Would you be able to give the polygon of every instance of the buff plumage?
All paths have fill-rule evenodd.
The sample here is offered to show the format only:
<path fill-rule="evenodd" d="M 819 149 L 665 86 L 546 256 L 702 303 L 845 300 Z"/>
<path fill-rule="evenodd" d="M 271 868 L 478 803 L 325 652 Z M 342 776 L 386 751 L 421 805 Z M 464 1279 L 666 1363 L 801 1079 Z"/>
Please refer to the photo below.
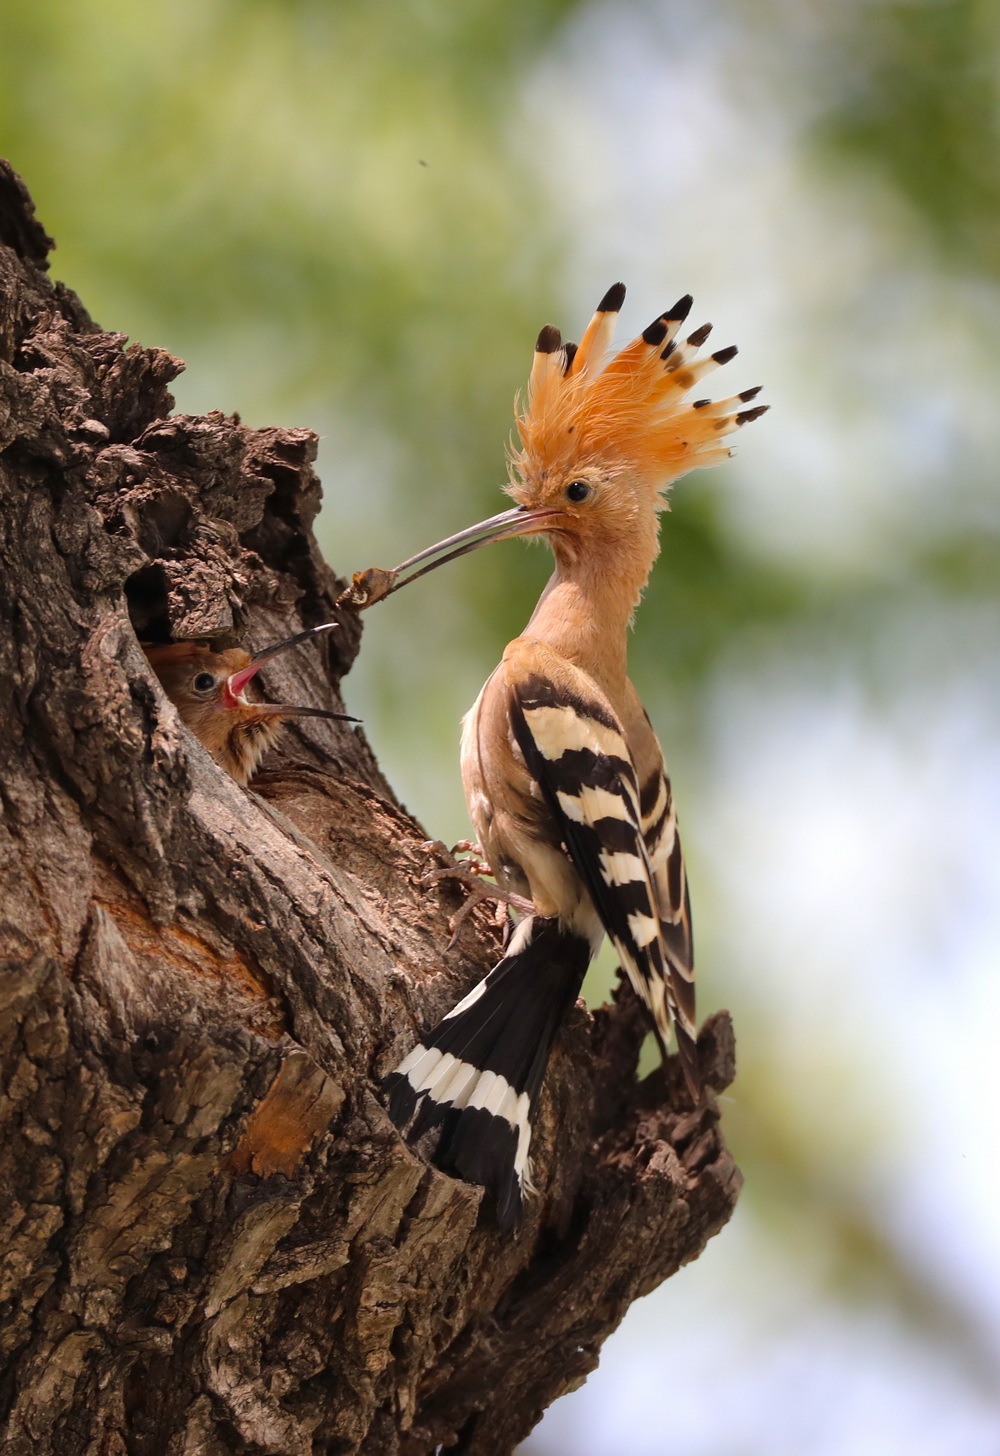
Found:
<path fill-rule="evenodd" d="M 690 904 L 673 799 L 659 744 L 627 672 L 627 631 L 658 551 L 659 514 L 668 485 L 694 467 L 718 464 L 731 453 L 725 438 L 763 413 L 767 406 L 751 406 L 756 387 L 717 402 L 689 397 L 704 378 L 736 355 L 734 346 L 703 355 L 710 325 L 679 338 L 692 303 L 686 296 L 616 355 L 606 358 L 625 291 L 618 283 L 604 297 L 576 348 L 549 325 L 538 336 L 525 402 L 516 405 L 519 444 L 512 453 L 509 492 L 517 506 L 404 563 L 414 579 L 435 564 L 494 540 L 544 533 L 555 557 L 555 570 L 523 634 L 509 645 L 464 722 L 461 766 L 470 814 L 499 887 L 533 906 L 516 928 L 505 956 L 481 983 L 410 1051 L 388 1080 L 390 1110 L 398 1123 L 416 1133 L 439 1126 L 436 1163 L 490 1190 L 501 1228 L 515 1225 L 529 1187 L 532 1125 L 553 1040 L 605 933 L 610 937 L 663 1052 L 673 1029 L 691 1099 L 700 1098 Z"/>

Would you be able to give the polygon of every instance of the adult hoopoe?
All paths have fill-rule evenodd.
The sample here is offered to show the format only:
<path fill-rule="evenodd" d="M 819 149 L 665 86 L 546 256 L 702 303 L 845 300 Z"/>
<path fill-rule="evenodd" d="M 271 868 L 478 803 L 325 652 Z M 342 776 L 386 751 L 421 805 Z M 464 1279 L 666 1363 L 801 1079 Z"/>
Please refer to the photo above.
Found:
<path fill-rule="evenodd" d="M 716 402 L 687 399 L 697 382 L 737 353 L 735 346 L 701 356 L 710 325 L 677 340 L 693 300 L 686 296 L 619 353 L 602 363 L 626 290 L 618 283 L 605 295 L 577 348 L 548 325 L 538 336 L 525 407 L 516 414 L 521 447 L 513 456 L 509 491 L 517 506 L 406 561 L 397 574 L 406 580 L 490 541 L 543 533 L 555 554 L 555 569 L 523 634 L 511 643 L 464 721 L 460 762 L 469 811 L 493 874 L 503 889 L 531 900 L 534 910 L 518 924 L 503 959 L 405 1058 L 387 1080 L 391 1116 L 415 1135 L 440 1124 L 435 1163 L 493 1191 L 500 1227 L 516 1223 L 529 1182 L 531 1126 L 554 1034 L 579 992 L 588 965 L 607 932 L 645 1009 L 664 1056 L 672 1022 L 690 1095 L 698 1101 L 693 951 L 688 894 L 670 787 L 659 744 L 626 669 L 627 631 L 658 551 L 658 523 L 665 487 L 691 468 L 720 463 L 730 454 L 723 438 L 767 409 L 748 406 L 759 388 Z"/>
<path fill-rule="evenodd" d="M 285 721 L 294 716 L 311 716 L 351 722 L 359 721 L 347 715 L 308 706 L 275 705 L 247 696 L 247 690 L 265 662 L 316 635 L 335 628 L 337 623 L 324 623 L 264 649 L 253 656 L 238 648 L 217 652 L 202 643 L 185 641 L 163 645 L 142 644 L 144 651 L 158 679 L 186 725 L 194 732 L 211 755 L 239 784 L 246 785 L 266 752 L 275 742 Z"/>

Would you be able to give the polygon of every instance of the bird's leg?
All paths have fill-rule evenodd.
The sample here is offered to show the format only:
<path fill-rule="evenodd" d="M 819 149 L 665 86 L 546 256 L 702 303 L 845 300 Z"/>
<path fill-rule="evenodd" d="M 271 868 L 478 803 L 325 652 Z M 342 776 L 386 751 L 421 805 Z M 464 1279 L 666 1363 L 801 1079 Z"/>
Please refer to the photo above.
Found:
<path fill-rule="evenodd" d="M 526 915 L 534 914 L 534 906 L 531 900 L 504 889 L 494 882 L 484 883 L 486 879 L 492 877 L 492 871 L 480 845 L 468 840 L 459 841 L 450 851 L 439 841 L 425 841 L 421 848 L 447 862 L 443 867 L 427 870 L 419 881 L 421 888 L 427 888 L 446 879 L 456 881 L 466 888 L 468 895 L 463 905 L 449 921 L 451 936 L 450 944 L 454 944 L 461 924 L 476 906 L 487 901 L 495 902 L 497 909 L 495 921 L 498 928 L 509 927 L 508 911 L 512 909 Z"/>

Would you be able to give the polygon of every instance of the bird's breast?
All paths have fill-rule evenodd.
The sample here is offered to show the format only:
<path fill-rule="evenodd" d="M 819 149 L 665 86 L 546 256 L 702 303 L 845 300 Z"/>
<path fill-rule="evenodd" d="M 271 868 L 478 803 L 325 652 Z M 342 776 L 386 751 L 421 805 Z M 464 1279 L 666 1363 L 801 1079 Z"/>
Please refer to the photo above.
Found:
<path fill-rule="evenodd" d="M 588 894 L 564 848 L 558 826 L 515 741 L 510 720 L 508 688 L 502 663 L 490 678 L 463 722 L 461 768 L 469 815 L 493 874 L 507 889 L 531 897 L 540 915 L 555 917 L 579 929 L 590 938 L 595 929 Z"/>

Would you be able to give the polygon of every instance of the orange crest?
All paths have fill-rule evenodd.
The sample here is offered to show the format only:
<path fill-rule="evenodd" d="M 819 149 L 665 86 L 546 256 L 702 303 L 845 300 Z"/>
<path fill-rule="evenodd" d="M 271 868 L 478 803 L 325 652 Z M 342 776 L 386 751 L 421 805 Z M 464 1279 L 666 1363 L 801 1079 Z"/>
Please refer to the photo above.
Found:
<path fill-rule="evenodd" d="M 744 407 L 759 391 L 759 386 L 718 402 L 687 397 L 701 379 L 737 354 L 735 345 L 704 356 L 700 353 L 712 326 L 702 325 L 681 342 L 677 338 L 693 301 L 686 295 L 617 354 L 604 362 L 626 290 L 619 282 L 606 293 L 578 345 L 563 344 L 558 329 L 547 325 L 539 335 L 528 386 L 527 408 L 517 408 L 517 426 L 522 448 L 511 460 L 521 479 L 539 482 L 551 476 L 567 477 L 576 469 L 621 472 L 637 478 L 654 490 L 662 490 L 692 468 L 717 464 L 732 454 L 723 438 L 767 410 L 768 406 Z"/>

